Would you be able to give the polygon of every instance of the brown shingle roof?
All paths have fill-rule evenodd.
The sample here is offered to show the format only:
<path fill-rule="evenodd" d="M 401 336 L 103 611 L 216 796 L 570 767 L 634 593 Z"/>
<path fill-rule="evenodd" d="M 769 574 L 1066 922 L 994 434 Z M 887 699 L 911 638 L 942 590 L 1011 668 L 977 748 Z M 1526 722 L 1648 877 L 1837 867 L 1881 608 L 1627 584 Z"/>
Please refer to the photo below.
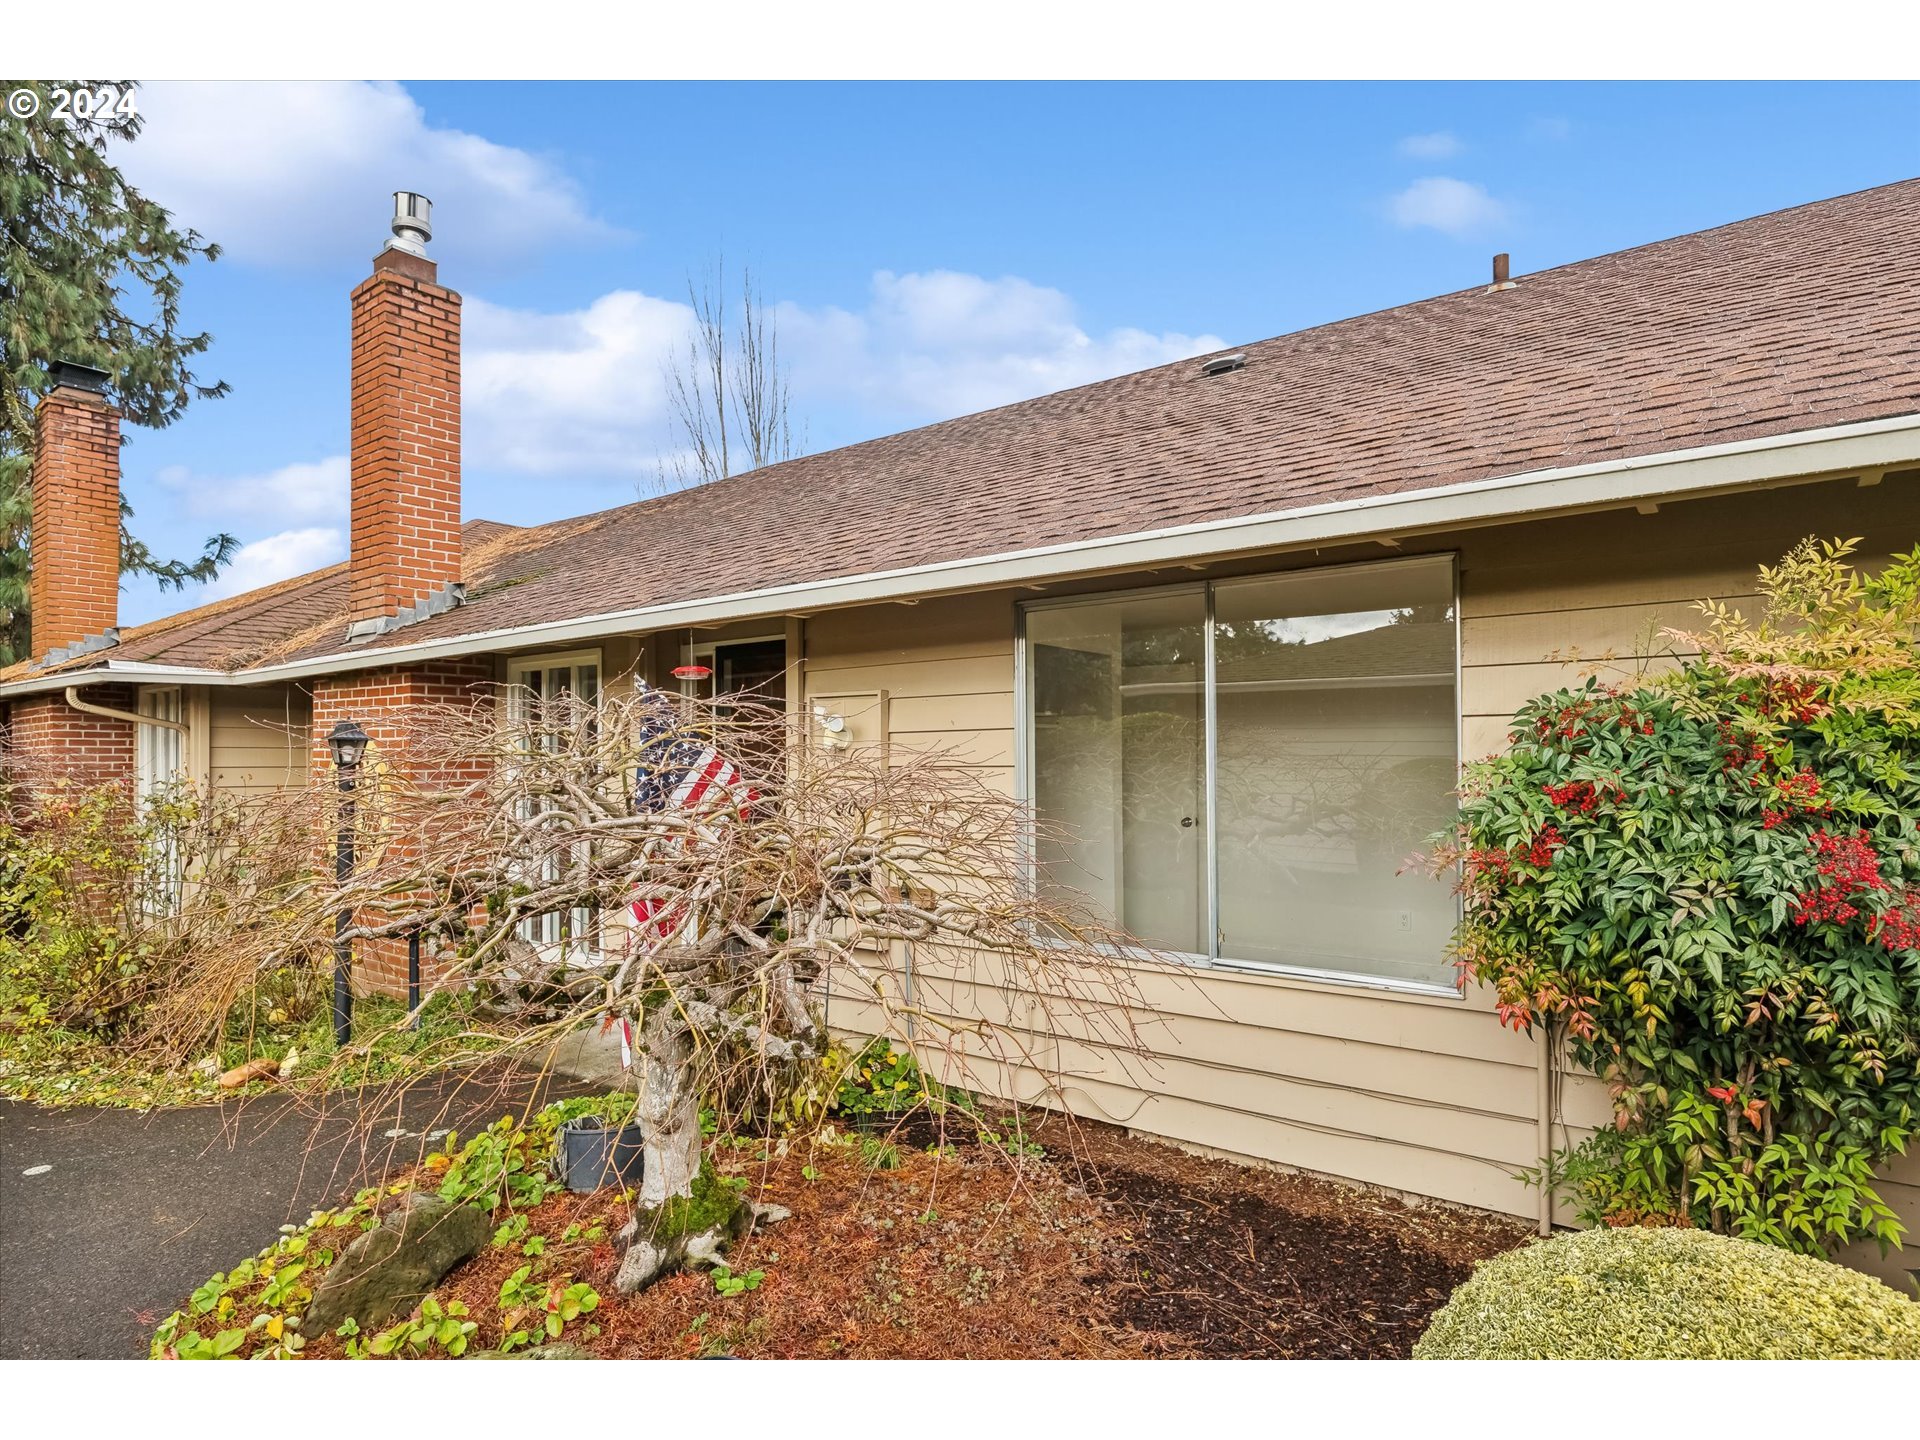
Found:
<path fill-rule="evenodd" d="M 468 604 L 380 639 L 380 648 L 674 602 L 1374 496 L 1920 411 L 1920 181 L 1905 181 L 1518 278 L 1518 288 L 1488 294 L 1482 286 L 1245 346 L 1245 368 L 1210 378 L 1185 361 L 777 465 L 689 491 L 551 525 L 468 536 Z M 327 654 L 342 649 L 344 592 L 338 569 L 125 633 L 114 659 L 224 665 Z"/>

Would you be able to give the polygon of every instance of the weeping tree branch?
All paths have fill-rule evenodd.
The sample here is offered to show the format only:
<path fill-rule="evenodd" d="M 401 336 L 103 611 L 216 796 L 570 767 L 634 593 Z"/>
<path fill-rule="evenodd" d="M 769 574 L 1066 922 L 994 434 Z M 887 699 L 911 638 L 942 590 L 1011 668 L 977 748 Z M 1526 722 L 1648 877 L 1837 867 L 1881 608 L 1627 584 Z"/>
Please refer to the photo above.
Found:
<path fill-rule="evenodd" d="M 532 1051 L 573 1030 L 624 1023 L 636 1038 L 637 1115 L 646 1132 L 646 1175 L 622 1284 L 640 1285 L 685 1256 L 685 1237 L 649 1238 L 647 1227 L 694 1193 L 701 1170 L 700 1108 L 710 1105 L 724 1127 L 764 1126 L 812 1077 L 829 1044 L 823 1001 L 831 994 L 837 1024 L 911 1047 L 926 1073 L 1006 1091 L 1019 1079 L 1058 1089 L 1040 1052 L 1069 1040 L 1122 1058 L 1139 1055 L 1133 966 L 1143 947 L 1029 875 L 1036 837 L 1028 811 L 970 770 L 931 754 L 888 757 L 857 749 L 820 750 L 769 707 L 684 699 L 639 688 L 584 703 L 572 697 L 416 709 L 388 726 L 358 789 L 357 870 L 343 883 L 316 876 L 274 893 L 255 918 L 279 946 L 325 950 L 337 913 L 351 913 L 347 937 L 362 946 L 419 933 L 438 964 L 434 990 L 471 989 L 523 1026 L 514 1043 Z M 545 950 L 529 941 L 541 916 L 570 916 L 574 938 Z M 912 945 L 915 990 L 909 997 L 900 957 Z M 331 798 L 316 786 L 311 812 L 324 815 Z"/>

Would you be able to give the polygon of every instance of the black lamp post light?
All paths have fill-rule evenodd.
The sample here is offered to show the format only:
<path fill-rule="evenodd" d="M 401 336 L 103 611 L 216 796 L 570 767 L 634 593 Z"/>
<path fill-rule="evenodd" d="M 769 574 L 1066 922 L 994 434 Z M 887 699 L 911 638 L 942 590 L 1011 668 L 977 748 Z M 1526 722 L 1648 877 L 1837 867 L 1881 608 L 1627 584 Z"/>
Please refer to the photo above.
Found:
<path fill-rule="evenodd" d="M 357 776 L 370 736 L 353 720 L 342 720 L 335 725 L 326 738 L 333 758 L 340 797 L 336 843 L 336 880 L 343 885 L 353 874 Z M 352 922 L 351 909 L 343 908 L 336 917 L 335 961 L 333 996 L 333 1029 L 337 1046 L 344 1048 L 350 1041 L 352 1012 L 351 969 L 353 948 L 346 934 Z"/>

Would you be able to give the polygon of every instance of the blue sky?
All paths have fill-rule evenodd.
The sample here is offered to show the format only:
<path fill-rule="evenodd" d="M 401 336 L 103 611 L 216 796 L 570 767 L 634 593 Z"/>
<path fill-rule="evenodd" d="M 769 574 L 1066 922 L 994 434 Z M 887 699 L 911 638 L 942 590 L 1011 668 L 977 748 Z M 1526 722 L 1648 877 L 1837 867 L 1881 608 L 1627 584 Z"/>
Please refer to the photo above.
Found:
<path fill-rule="evenodd" d="M 228 249 L 221 262 L 195 267 L 185 288 L 185 322 L 217 337 L 203 372 L 234 387 L 164 433 L 137 431 L 123 461 L 138 532 L 158 548 L 192 552 L 216 528 L 245 541 L 240 564 L 211 594 L 249 587 L 344 556 L 348 293 L 383 240 L 391 190 L 414 187 L 433 197 L 440 278 L 466 296 L 466 514 L 529 523 L 631 501 L 673 447 L 663 399 L 662 364 L 686 328 L 685 281 L 717 258 L 750 263 L 776 312 L 809 449 L 823 449 L 1104 376 L 1484 282 L 1494 250 L 1511 251 L 1516 274 L 1919 173 L 1915 86 L 1887 84 L 578 84 L 461 82 L 405 85 L 166 83 L 142 91 L 147 133 L 117 157 L 136 184 Z M 203 601 L 209 590 L 164 596 L 130 583 L 121 610 L 129 624 Z"/>

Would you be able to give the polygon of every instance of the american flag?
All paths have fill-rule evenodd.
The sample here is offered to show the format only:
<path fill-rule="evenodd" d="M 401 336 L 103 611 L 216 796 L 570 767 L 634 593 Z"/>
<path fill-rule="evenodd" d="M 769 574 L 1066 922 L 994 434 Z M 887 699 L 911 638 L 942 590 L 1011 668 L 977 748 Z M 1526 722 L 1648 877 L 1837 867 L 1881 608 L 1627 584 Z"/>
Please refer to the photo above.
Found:
<path fill-rule="evenodd" d="M 681 733 L 678 713 L 669 697 L 656 692 L 646 709 L 641 732 L 641 762 L 636 771 L 633 804 L 637 814 L 660 814 L 676 811 L 697 811 L 716 800 L 727 799 L 749 806 L 759 797 L 735 764 L 704 738 Z M 678 919 L 678 907 L 673 901 L 640 899 L 631 903 L 636 925 L 662 936 L 671 933 Z M 692 845 L 691 835 L 682 840 L 665 842 Z"/>

